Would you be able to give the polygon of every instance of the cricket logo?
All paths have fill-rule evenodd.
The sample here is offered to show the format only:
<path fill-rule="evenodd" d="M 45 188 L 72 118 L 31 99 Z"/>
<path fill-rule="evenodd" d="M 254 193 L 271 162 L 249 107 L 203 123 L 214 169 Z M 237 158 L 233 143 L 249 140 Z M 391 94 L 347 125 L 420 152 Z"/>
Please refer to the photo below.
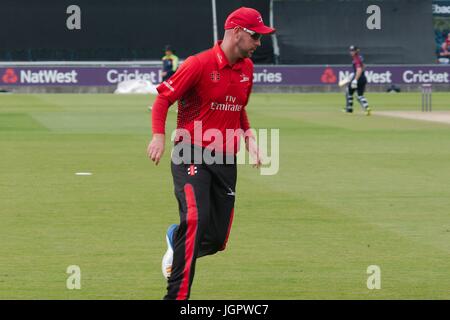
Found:
<path fill-rule="evenodd" d="M 210 75 L 211 81 L 215 83 L 219 82 L 220 80 L 220 73 L 217 71 L 213 71 Z"/>
<path fill-rule="evenodd" d="M 193 176 L 196 174 L 197 174 L 198 170 L 197 172 L 197 166 L 191 164 L 187 170 L 188 175 Z"/>

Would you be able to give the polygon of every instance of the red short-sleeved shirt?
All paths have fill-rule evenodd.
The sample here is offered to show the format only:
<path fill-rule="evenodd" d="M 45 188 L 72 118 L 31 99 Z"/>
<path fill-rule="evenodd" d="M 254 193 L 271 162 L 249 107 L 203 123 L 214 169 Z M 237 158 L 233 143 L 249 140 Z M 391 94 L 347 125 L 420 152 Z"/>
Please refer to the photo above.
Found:
<path fill-rule="evenodd" d="M 253 63 L 249 58 L 241 59 L 231 66 L 220 46 L 220 40 L 213 48 L 188 58 L 170 79 L 160 84 L 157 88 L 160 96 L 167 99 L 171 104 L 178 100 L 178 107 L 177 132 L 181 129 L 187 130 L 192 138 L 191 143 L 205 147 L 213 148 L 217 151 L 230 151 L 237 152 L 238 148 L 239 137 L 233 137 L 227 140 L 227 129 L 240 129 L 247 130 L 248 123 L 245 111 L 253 83 Z M 223 137 L 223 143 L 214 143 L 214 138 L 202 135 L 209 129 L 219 129 Z M 201 127 L 202 137 L 194 136 L 194 121 L 197 133 Z M 232 149 L 226 147 L 230 142 L 234 144 Z M 177 133 L 176 142 L 182 140 Z"/>

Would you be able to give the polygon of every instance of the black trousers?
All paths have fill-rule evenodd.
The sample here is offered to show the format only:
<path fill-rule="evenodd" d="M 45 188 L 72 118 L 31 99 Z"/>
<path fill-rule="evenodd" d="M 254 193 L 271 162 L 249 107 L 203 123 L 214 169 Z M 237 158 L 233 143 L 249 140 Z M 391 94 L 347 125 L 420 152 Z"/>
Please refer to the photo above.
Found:
<path fill-rule="evenodd" d="M 350 95 L 353 95 L 355 91 L 357 92 L 358 96 L 363 96 L 364 94 L 367 82 L 367 80 L 365 76 L 361 76 L 358 80 L 357 84 L 357 88 L 355 88 L 355 89 L 351 87 L 351 81 L 348 86 L 348 91 Z"/>
<path fill-rule="evenodd" d="M 367 109 L 369 105 L 368 104 L 367 100 L 364 96 L 365 88 L 366 88 L 367 80 L 365 76 L 362 76 L 358 79 L 357 84 L 357 88 L 352 88 L 351 85 L 351 81 L 348 85 L 346 92 L 346 108 L 347 112 L 352 112 L 353 110 L 353 96 L 356 90 L 357 94 L 357 98 L 363 109 Z"/>
<path fill-rule="evenodd" d="M 164 299 L 176 299 L 181 300 L 188 299 L 195 272 L 196 259 L 203 256 L 210 255 L 225 249 L 230 231 L 234 214 L 235 192 L 237 173 L 236 164 L 200 164 L 188 163 L 176 164 L 172 161 L 171 169 L 174 183 L 175 194 L 179 207 L 180 223 L 174 234 L 174 253 L 171 276 L 168 281 L 167 293 Z"/>

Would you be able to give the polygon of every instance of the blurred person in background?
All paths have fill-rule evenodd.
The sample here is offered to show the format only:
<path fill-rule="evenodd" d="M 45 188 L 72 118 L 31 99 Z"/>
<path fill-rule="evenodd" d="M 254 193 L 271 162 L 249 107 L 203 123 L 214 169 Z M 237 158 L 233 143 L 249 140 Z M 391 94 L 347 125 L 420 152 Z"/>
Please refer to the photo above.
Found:
<path fill-rule="evenodd" d="M 163 64 L 162 79 L 164 81 L 168 80 L 176 71 L 178 69 L 179 61 L 178 57 L 176 56 L 174 51 L 169 44 L 165 48 L 165 54 L 162 59 Z"/>
<path fill-rule="evenodd" d="M 446 39 L 443 42 L 441 46 L 441 50 L 439 54 L 439 62 L 441 63 L 448 64 L 450 61 L 450 32 L 449 32 Z"/>

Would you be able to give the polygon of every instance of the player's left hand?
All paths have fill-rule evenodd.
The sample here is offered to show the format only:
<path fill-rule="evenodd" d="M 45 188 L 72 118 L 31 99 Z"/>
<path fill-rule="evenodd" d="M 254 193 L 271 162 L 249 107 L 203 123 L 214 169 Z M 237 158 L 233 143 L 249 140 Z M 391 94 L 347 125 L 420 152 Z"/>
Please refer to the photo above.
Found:
<path fill-rule="evenodd" d="M 357 83 L 358 83 L 356 79 L 354 79 L 351 83 L 351 87 L 352 89 L 356 89 L 358 85 Z"/>
<path fill-rule="evenodd" d="M 254 162 L 253 165 L 254 168 L 260 168 L 262 164 L 262 157 L 259 149 L 257 145 L 256 140 L 253 136 L 249 136 L 251 137 L 245 137 L 245 140 L 246 148 Z"/>

